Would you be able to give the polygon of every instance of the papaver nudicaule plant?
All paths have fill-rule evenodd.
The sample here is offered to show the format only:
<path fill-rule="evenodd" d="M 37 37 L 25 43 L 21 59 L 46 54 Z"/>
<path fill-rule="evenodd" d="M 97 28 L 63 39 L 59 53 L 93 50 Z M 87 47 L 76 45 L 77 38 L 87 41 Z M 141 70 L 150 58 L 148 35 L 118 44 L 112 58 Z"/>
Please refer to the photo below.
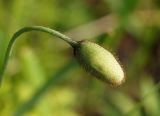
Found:
<path fill-rule="evenodd" d="M 68 37 L 64 35 L 57 31 L 53 30 L 52 29 L 40 26 L 35 26 L 31 27 L 26 27 L 19 30 L 14 34 L 9 43 L 7 49 L 4 62 L 2 66 L 2 70 L 0 72 L 0 81 L 2 81 L 2 78 L 11 52 L 12 47 L 18 37 L 23 33 L 31 31 L 40 31 L 45 32 L 62 39 L 70 45 L 71 45 L 74 51 L 74 54 L 77 59 L 84 69 L 92 75 L 103 81 L 112 85 L 115 86 L 121 85 L 124 81 L 125 79 L 124 72 L 121 66 L 114 56 L 113 57 L 112 53 L 95 43 L 93 42 L 83 40 L 81 41 L 75 41 Z"/>

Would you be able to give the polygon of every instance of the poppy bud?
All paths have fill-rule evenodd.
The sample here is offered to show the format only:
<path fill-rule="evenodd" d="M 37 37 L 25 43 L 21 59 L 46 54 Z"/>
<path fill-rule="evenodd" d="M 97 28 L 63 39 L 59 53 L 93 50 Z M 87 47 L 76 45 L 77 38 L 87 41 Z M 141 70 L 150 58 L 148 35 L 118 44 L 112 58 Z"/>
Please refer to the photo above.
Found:
<path fill-rule="evenodd" d="M 114 86 L 117 86 L 123 83 L 125 79 L 123 70 L 122 68 L 114 56 L 107 50 L 95 43 L 87 41 L 80 41 L 78 44 L 78 46 L 74 48 L 74 52 L 76 57 L 80 63 L 86 70 L 88 72 L 96 77 L 101 80 L 110 84 Z"/>

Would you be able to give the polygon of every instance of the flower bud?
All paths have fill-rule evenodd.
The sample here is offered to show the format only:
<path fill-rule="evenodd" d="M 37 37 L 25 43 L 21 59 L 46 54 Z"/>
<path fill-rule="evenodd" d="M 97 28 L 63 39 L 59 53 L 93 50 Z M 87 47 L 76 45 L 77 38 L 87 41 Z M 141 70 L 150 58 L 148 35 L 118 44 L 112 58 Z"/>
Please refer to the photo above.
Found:
<path fill-rule="evenodd" d="M 114 56 L 107 50 L 95 43 L 87 41 L 80 41 L 78 44 L 78 46 L 74 48 L 74 52 L 76 57 L 80 63 L 86 70 L 88 72 L 96 77 L 101 80 L 110 84 L 114 86 L 117 86 L 123 83 L 125 79 L 123 70 L 122 68 Z"/>

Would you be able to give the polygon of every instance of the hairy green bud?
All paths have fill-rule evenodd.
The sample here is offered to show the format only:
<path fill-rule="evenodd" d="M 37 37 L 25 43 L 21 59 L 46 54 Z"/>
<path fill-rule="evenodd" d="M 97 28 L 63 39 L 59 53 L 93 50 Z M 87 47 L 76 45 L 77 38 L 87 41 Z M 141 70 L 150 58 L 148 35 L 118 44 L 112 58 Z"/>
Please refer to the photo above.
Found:
<path fill-rule="evenodd" d="M 124 73 L 122 68 L 114 56 L 107 50 L 95 43 L 87 41 L 80 41 L 77 47 L 75 47 L 74 52 L 76 57 L 80 63 L 86 70 L 86 71 L 90 73 L 99 79 L 108 83 L 114 86 L 117 86 L 123 83 L 125 79 L 124 77 Z"/>

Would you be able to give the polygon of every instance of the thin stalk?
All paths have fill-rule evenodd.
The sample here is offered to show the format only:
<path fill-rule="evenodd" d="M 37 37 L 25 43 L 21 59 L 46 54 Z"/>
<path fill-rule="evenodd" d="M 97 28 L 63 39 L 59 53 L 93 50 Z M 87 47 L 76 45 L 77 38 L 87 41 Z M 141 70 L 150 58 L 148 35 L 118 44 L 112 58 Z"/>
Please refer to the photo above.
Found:
<path fill-rule="evenodd" d="M 65 41 L 73 47 L 75 47 L 77 44 L 77 42 L 68 37 L 64 35 L 59 32 L 52 29 L 40 26 L 33 26 L 31 27 L 25 27 L 19 30 L 14 34 L 9 42 L 8 47 L 7 45 L 7 49 L 5 55 L 4 61 L 2 65 L 2 69 L 0 71 L 0 84 L 1 84 L 3 77 L 4 72 L 7 64 L 8 63 L 9 55 L 10 57 L 12 47 L 18 37 L 22 34 L 26 32 L 33 31 L 39 31 L 43 32 L 48 33 L 59 38 L 60 38 Z"/>

